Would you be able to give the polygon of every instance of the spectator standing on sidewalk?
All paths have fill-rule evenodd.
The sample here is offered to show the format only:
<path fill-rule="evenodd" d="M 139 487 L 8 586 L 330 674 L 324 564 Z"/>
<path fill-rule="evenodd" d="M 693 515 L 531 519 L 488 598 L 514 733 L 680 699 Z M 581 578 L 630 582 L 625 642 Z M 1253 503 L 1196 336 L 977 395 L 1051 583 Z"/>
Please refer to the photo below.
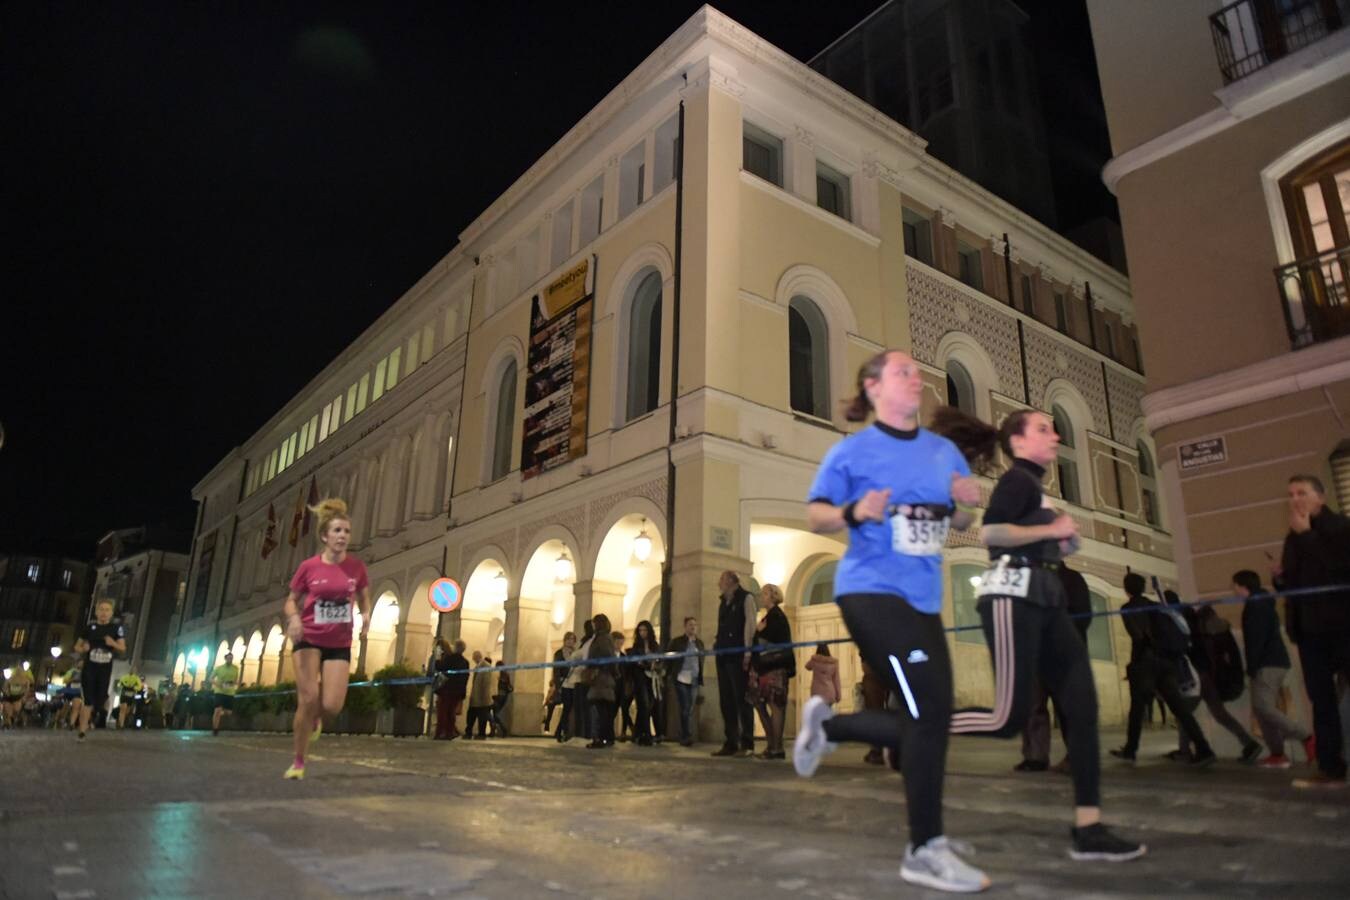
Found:
<path fill-rule="evenodd" d="M 664 664 L 659 659 L 632 663 L 633 690 L 636 703 L 635 742 L 642 746 L 649 746 L 664 737 L 664 706 L 660 699 L 664 696 L 664 686 L 661 677 L 664 672 Z M 655 636 L 654 628 L 649 620 L 641 620 L 635 628 L 633 645 L 629 651 L 629 656 L 647 656 L 661 653 L 661 647 Z"/>
<path fill-rule="evenodd" d="M 831 656 L 828 644 L 820 642 L 814 654 L 805 665 L 805 669 L 813 674 L 810 690 L 811 696 L 818 696 L 831 708 L 841 699 L 842 693 L 838 670 L 838 661 Z"/>
<path fill-rule="evenodd" d="M 511 672 L 503 668 L 505 664 L 500 659 L 497 664 L 498 674 L 491 713 L 492 731 L 494 737 L 503 738 L 509 736 L 509 731 L 502 716 L 514 690 Z"/>
<path fill-rule="evenodd" d="M 588 701 L 592 711 L 592 741 L 587 745 L 587 749 L 608 749 L 613 747 L 615 741 L 614 728 L 615 714 L 615 675 L 613 664 L 586 666 L 588 684 Z M 594 616 L 595 634 L 589 645 L 587 659 L 608 659 L 614 655 L 614 648 L 610 637 L 612 624 L 604 613 Z"/>
<path fill-rule="evenodd" d="M 1295 780 L 1295 788 L 1343 788 L 1346 784 L 1347 766 L 1343 751 L 1343 738 L 1336 685 L 1337 675 L 1350 680 L 1350 591 L 1337 591 L 1289 598 L 1286 608 L 1288 634 L 1299 649 L 1306 691 L 1311 702 L 1318 771 L 1314 776 Z M 1274 573 L 1276 590 L 1309 589 L 1350 583 L 1350 519 L 1325 507 L 1325 490 L 1319 478 L 1305 474 L 1292 477 L 1287 485 L 1289 530 L 1284 543 L 1281 560 Z"/>
<path fill-rule="evenodd" d="M 1285 769 L 1292 765 L 1285 753 L 1285 741 L 1290 738 L 1302 742 L 1308 762 L 1315 763 L 1315 749 L 1310 731 L 1280 711 L 1277 702 L 1292 663 L 1282 636 L 1274 596 L 1265 590 L 1257 573 L 1251 570 L 1241 570 L 1232 576 L 1234 594 L 1246 600 L 1242 613 L 1242 627 L 1247 673 L 1250 679 L 1251 707 L 1260 727 L 1269 754 L 1257 764 L 1262 768 Z"/>
<path fill-rule="evenodd" d="M 694 742 L 696 708 L 699 692 L 703 684 L 703 666 L 705 645 L 698 636 L 698 623 L 696 617 L 686 617 L 683 624 L 684 632 L 670 643 L 669 652 L 678 657 L 669 663 L 669 674 L 673 682 L 679 709 L 680 742 L 682 746 L 692 746 Z"/>
<path fill-rule="evenodd" d="M 468 671 L 469 663 L 463 654 L 467 644 L 459 639 L 452 645 L 444 639 L 438 638 L 438 645 L 441 651 L 435 666 L 437 674 L 436 703 L 436 721 L 435 740 L 453 740 L 460 736 L 457 720 L 466 696 L 469 677 Z"/>
<path fill-rule="evenodd" d="M 564 688 L 564 683 L 571 672 L 571 668 L 556 666 L 550 670 L 550 693 L 546 700 L 542 724 L 543 732 L 548 733 L 551 729 L 552 719 L 555 708 L 560 704 L 563 709 L 557 733 L 558 741 L 564 740 L 563 735 L 569 732 L 571 726 L 570 717 L 572 709 L 572 688 Z M 553 654 L 553 663 L 562 663 L 569 659 L 576 646 L 576 634 L 570 631 L 564 634 L 562 646 Z"/>
<path fill-rule="evenodd" d="M 636 732 L 632 709 L 634 697 L 634 680 L 633 665 L 621 662 L 611 667 L 615 678 L 615 702 L 620 724 L 618 741 L 625 742 L 634 737 Z M 625 656 L 625 635 L 619 631 L 612 631 L 610 637 L 613 648 L 613 655 L 617 657 Z"/>
<path fill-rule="evenodd" d="M 1224 703 L 1234 701 L 1241 695 L 1243 684 L 1241 653 L 1232 634 L 1231 626 L 1209 606 L 1187 608 L 1188 622 L 1191 626 L 1194 651 L 1190 657 L 1197 668 L 1201 699 L 1209 710 L 1215 722 L 1233 734 L 1241 746 L 1240 762 L 1252 763 L 1260 756 L 1261 746 L 1227 709 Z M 1190 742 L 1184 732 L 1179 732 L 1179 755 L 1187 759 L 1192 755 Z"/>
<path fill-rule="evenodd" d="M 719 691 L 719 699 L 724 728 L 724 744 L 712 756 L 752 756 L 754 741 L 754 710 L 746 701 L 751 655 L 748 650 L 743 653 L 723 653 L 715 657 Z M 755 598 L 742 587 L 737 574 L 727 569 L 719 577 L 720 596 L 717 631 L 713 646 L 714 650 L 753 646 L 757 623 Z"/>
<path fill-rule="evenodd" d="M 787 648 L 754 653 L 746 698 L 758 713 L 766 735 L 766 749 L 759 757 L 766 760 L 786 759 L 782 741 L 786 717 L 788 680 L 795 674 L 795 653 Z M 790 643 L 792 639 L 789 622 L 781 608 L 784 598 L 780 588 L 773 584 L 766 584 L 760 592 L 768 608 L 757 629 L 755 643 L 768 645 Z"/>
<path fill-rule="evenodd" d="M 573 665 L 564 683 L 565 687 L 573 687 L 573 718 L 568 731 L 569 736 L 591 737 L 591 720 L 588 699 L 589 679 L 583 666 Z M 595 633 L 593 620 L 589 619 L 584 622 L 583 636 L 579 645 L 570 658 L 576 661 L 586 660 Z"/>
<path fill-rule="evenodd" d="M 476 649 L 473 653 L 473 669 L 469 700 L 469 709 L 465 732 L 466 738 L 482 740 L 486 739 L 493 701 L 495 674 L 492 669 L 492 661 Z M 474 735 L 475 722 L 478 727 L 478 734 Z"/>

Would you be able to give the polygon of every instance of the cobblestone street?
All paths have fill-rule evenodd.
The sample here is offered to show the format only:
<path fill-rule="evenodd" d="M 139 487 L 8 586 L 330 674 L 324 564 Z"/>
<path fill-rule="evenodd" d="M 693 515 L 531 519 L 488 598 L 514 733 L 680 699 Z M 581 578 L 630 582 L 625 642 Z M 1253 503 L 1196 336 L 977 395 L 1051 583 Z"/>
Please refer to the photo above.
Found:
<path fill-rule="evenodd" d="M 896 877 L 904 839 L 902 787 L 896 775 L 862 764 L 860 748 L 843 748 L 810 780 L 798 779 L 787 763 L 709 759 L 708 748 L 622 746 L 607 753 L 535 739 L 466 743 L 327 735 L 316 747 L 304 782 L 282 782 L 290 742 L 281 735 L 187 732 L 97 733 L 83 746 L 67 733 L 13 730 L 0 735 L 0 840 L 5 848 L 0 887 L 11 898 L 443 896 L 464 897 L 813 897 L 849 900 L 891 895 L 924 896 Z M 1109 821 L 1151 846 L 1144 860 L 1122 865 L 1073 863 L 1066 856 L 1070 790 L 1063 776 L 1013 774 L 1016 744 L 962 739 L 953 742 L 947 789 L 947 832 L 977 847 L 976 861 L 994 878 L 993 896 L 1058 897 L 1344 897 L 1350 870 L 1350 794 L 1298 794 L 1289 788 L 1290 773 L 1256 771 L 1228 761 L 1208 772 L 1186 772 L 1159 757 L 1171 745 L 1171 731 L 1148 734 L 1142 763 L 1134 769 L 1105 764 L 1105 806 Z"/>

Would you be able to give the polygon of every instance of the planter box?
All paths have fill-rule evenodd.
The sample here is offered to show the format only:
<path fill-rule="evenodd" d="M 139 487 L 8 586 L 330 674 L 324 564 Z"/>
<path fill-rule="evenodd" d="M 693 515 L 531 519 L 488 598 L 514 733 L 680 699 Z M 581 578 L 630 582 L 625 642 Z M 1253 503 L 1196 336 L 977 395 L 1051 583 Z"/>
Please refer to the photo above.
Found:
<path fill-rule="evenodd" d="M 337 718 L 333 729 L 336 733 L 359 734 L 373 734 L 376 730 L 378 715 L 375 711 L 356 713 L 345 710 Z"/>
<path fill-rule="evenodd" d="M 259 731 L 277 733 L 285 733 L 290 731 L 293 724 L 293 713 L 288 711 L 283 713 L 258 713 L 252 717 L 253 729 Z"/>
<path fill-rule="evenodd" d="M 410 709 L 386 709 L 379 711 L 377 730 L 380 734 L 398 737 L 423 735 L 425 728 L 425 711 L 419 708 Z"/>
<path fill-rule="evenodd" d="M 212 713 L 199 713 L 193 715 L 189 724 L 190 728 L 196 730 L 211 730 L 212 726 Z"/>

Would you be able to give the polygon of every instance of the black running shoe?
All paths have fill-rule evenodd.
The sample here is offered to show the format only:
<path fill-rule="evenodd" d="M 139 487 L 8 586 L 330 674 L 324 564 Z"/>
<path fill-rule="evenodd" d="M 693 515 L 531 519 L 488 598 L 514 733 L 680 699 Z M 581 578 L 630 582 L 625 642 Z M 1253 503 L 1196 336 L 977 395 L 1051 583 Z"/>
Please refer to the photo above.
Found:
<path fill-rule="evenodd" d="M 1083 828 L 1071 828 L 1072 843 L 1069 854 L 1072 859 L 1082 861 L 1105 861 L 1118 862 L 1131 860 L 1142 856 L 1148 851 L 1145 845 L 1123 839 L 1113 833 L 1100 822 Z"/>

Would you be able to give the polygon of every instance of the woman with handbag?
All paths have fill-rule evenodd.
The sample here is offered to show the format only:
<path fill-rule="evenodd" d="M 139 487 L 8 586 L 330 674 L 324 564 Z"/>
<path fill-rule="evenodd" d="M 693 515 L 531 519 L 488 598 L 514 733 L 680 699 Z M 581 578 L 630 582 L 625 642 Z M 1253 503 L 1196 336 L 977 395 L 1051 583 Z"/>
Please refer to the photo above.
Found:
<path fill-rule="evenodd" d="M 747 700 L 757 711 L 766 735 L 766 749 L 758 758 L 766 760 L 781 760 L 787 758 L 783 746 L 783 734 L 786 717 L 788 679 L 795 675 L 795 658 L 792 649 L 784 648 L 756 653 L 752 659 L 753 676 L 748 681 Z M 769 606 L 757 629 L 756 644 L 782 644 L 792 642 L 790 624 L 781 608 L 784 598 L 780 588 L 772 583 L 762 587 L 761 598 Z"/>

